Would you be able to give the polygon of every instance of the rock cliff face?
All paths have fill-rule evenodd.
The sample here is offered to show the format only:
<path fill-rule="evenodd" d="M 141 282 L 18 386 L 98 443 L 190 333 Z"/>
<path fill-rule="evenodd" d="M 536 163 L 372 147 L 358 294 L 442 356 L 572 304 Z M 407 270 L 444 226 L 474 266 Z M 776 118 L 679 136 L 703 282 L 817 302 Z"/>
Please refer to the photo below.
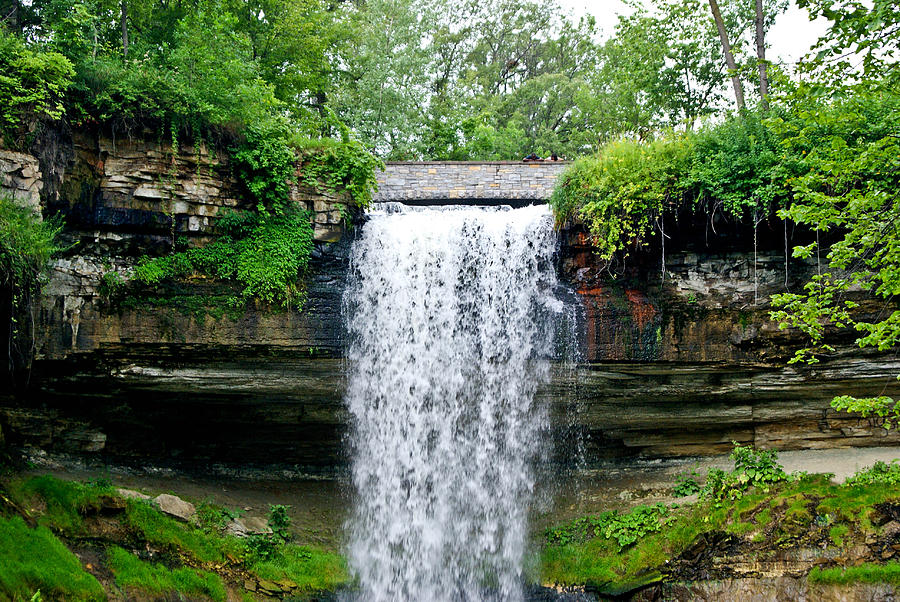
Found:
<path fill-rule="evenodd" d="M 769 295 L 787 290 L 799 290 L 816 265 L 791 260 L 786 269 L 782 242 L 768 231 L 754 257 L 752 234 L 724 231 L 714 236 L 683 223 L 681 232 L 673 234 L 662 276 L 658 248 L 630 258 L 618 277 L 611 278 L 577 228 L 564 232 L 561 268 L 575 288 L 583 308 L 583 361 L 579 369 L 555 378 L 552 397 L 569 399 L 568 412 L 575 412 L 586 436 L 588 457 L 675 456 L 728 452 L 734 440 L 764 448 L 797 449 L 900 444 L 900 435 L 830 408 L 830 401 L 836 394 L 897 395 L 900 363 L 893 355 L 857 349 L 853 332 L 835 337 L 837 351 L 814 366 L 786 364 L 803 339 L 780 329 L 769 318 Z M 861 311 L 877 312 L 880 308 L 866 304 Z"/>
<path fill-rule="evenodd" d="M 303 311 L 270 311 L 251 307 L 238 316 L 219 317 L 165 308 L 113 309 L 101 294 L 102 273 L 127 271 L 141 253 L 166 253 L 177 235 L 200 245 L 211 236 L 217 214 L 225 207 L 241 208 L 241 193 L 222 150 L 182 148 L 178 154 L 151 137 L 118 140 L 93 132 L 78 132 L 59 137 L 52 153 L 29 155 L 0 152 L 0 184 L 49 214 L 62 213 L 67 219 L 67 236 L 78 245 L 57 262 L 35 317 L 39 334 L 30 387 L 23 397 L 0 399 L 0 428 L 11 444 L 124 462 L 282 465 L 301 473 L 331 473 L 342 466 L 342 439 L 344 431 L 341 298 L 353 230 L 345 232 L 341 222 L 348 199 L 294 186 L 291 196 L 313 212 L 317 245 L 306 281 L 308 300 Z M 559 268 L 571 284 L 581 312 L 581 362 L 576 369 L 561 367 L 543 393 L 553 406 L 561 441 L 575 433 L 583 436 L 588 464 L 619 458 L 706 454 L 730 450 L 732 440 L 785 449 L 897 444 L 900 437 L 828 409 L 835 393 L 888 393 L 897 388 L 898 359 L 857 351 L 849 338 L 834 356 L 813 368 L 785 367 L 794 341 L 768 321 L 764 299 L 785 286 L 784 259 L 778 237 L 762 238 L 755 262 L 751 239 L 719 234 L 712 243 L 687 227 L 668 241 L 663 279 L 657 252 L 636 256 L 613 278 L 595 258 L 578 230 L 563 231 Z M 790 265 L 788 285 L 795 285 L 811 266 Z M 215 284 L 197 281 L 200 290 Z"/>

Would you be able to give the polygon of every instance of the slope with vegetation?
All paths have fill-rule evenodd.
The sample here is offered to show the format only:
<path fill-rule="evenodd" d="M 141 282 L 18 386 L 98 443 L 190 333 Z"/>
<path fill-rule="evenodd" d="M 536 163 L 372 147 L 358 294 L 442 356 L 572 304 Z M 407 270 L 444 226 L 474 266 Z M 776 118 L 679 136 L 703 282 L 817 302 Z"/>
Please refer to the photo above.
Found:
<path fill-rule="evenodd" d="M 269 515 L 270 533 L 258 533 L 242 539 L 226 533 L 225 526 L 240 513 L 205 502 L 199 505 L 196 522 L 184 523 L 161 512 L 150 500 L 132 495 L 126 498 L 106 481 L 77 482 L 63 481 L 49 475 L 9 480 L 0 489 L 0 538 L 15 545 L 4 545 L 0 554 L 4 566 L 0 580 L 0 599 L 27 600 L 38 590 L 46 600 L 104 600 L 108 598 L 155 599 L 159 596 L 208 600 L 251 599 L 288 596 L 298 600 L 328 592 L 347 582 L 344 560 L 334 551 L 293 543 L 284 506 L 272 506 Z"/>
<path fill-rule="evenodd" d="M 541 581 L 566 587 L 578 586 L 608 594 L 620 594 L 654 584 L 690 583 L 695 581 L 787 576 L 822 584 L 873 583 L 900 583 L 900 495 L 895 487 L 900 481 L 900 465 L 880 463 L 863 470 L 839 485 L 832 483 L 828 474 L 786 474 L 778 463 L 776 454 L 737 445 L 732 455 L 735 467 L 732 471 L 710 470 L 702 486 L 691 476 L 685 476 L 673 492 L 676 497 L 700 496 L 692 503 L 635 507 L 626 513 L 610 512 L 580 518 L 545 530 L 541 562 Z"/>

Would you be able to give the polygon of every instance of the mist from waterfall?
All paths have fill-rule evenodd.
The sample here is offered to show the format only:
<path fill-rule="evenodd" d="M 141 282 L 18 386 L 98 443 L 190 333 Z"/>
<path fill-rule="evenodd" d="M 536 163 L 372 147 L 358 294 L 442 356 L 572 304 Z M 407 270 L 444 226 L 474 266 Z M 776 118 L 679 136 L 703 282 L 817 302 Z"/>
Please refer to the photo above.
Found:
<path fill-rule="evenodd" d="M 359 583 L 358 599 L 372 602 L 406 600 L 513 600 L 522 599 L 530 503 L 535 489 L 535 467 L 548 453 L 548 409 L 534 397 L 538 386 L 548 378 L 558 318 L 565 307 L 555 296 L 557 283 L 553 260 L 556 239 L 548 207 L 416 209 L 393 205 L 371 213 L 352 249 L 350 282 L 345 297 L 345 317 L 349 333 L 347 406 L 351 416 L 350 448 L 355 504 L 348 526 L 347 556 Z"/>

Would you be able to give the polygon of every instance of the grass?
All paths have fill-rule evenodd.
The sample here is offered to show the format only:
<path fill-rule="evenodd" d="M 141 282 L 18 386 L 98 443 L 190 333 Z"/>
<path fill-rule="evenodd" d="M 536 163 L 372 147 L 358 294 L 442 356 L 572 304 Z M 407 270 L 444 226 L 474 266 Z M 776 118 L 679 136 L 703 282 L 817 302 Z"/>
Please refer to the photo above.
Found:
<path fill-rule="evenodd" d="M 105 600 L 106 596 L 99 582 L 82 568 L 81 563 L 47 527 L 29 528 L 20 517 L 0 518 L 0 570 L 0 600 L 29 600 L 36 591 L 40 590 L 45 600 L 61 600 L 82 601 Z"/>
<path fill-rule="evenodd" d="M 347 568 L 343 557 L 338 554 L 321 550 L 312 547 L 286 544 L 272 560 L 258 561 L 250 565 L 250 570 L 262 579 L 273 581 L 288 580 L 293 581 L 301 591 L 306 592 L 321 590 L 334 590 L 348 581 Z"/>
<path fill-rule="evenodd" d="M 34 507 L 42 502 L 46 507 L 41 513 L 39 522 L 58 531 L 76 535 L 83 533 L 83 514 L 100 508 L 104 497 L 115 497 L 119 496 L 110 484 L 99 481 L 85 484 L 61 480 L 48 475 L 43 475 L 23 481 L 15 481 L 9 485 L 8 489 L 11 497 L 24 507 Z"/>
<path fill-rule="evenodd" d="M 244 552 L 242 543 L 234 537 L 225 537 L 208 533 L 175 520 L 161 513 L 144 500 L 128 500 L 124 523 L 142 540 L 171 552 L 186 554 L 201 562 L 221 563 L 230 558 L 239 558 Z"/>
<path fill-rule="evenodd" d="M 108 551 L 108 565 L 115 576 L 116 584 L 130 597 L 140 593 L 163 596 L 173 593 L 188 596 L 205 596 L 217 601 L 225 601 L 226 591 L 221 577 L 210 572 L 188 568 L 170 569 L 164 566 L 143 561 L 124 549 L 112 546 Z"/>
<path fill-rule="evenodd" d="M 900 586 L 900 563 L 893 562 L 882 565 L 867 563 L 851 567 L 839 567 L 823 569 L 819 567 L 814 567 L 808 576 L 808 581 L 812 583 L 831 584 L 872 583 L 888 583 Z"/>

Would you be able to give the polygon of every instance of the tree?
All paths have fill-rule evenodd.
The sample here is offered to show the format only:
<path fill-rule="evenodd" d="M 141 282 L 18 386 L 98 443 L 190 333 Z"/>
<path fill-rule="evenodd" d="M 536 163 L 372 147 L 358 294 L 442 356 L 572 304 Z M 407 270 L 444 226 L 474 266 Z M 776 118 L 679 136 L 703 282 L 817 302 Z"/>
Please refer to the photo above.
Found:
<path fill-rule="evenodd" d="M 784 328 L 793 326 L 808 336 L 810 345 L 797 351 L 792 361 L 815 363 L 820 355 L 834 353 L 830 337 L 837 329 L 852 328 L 861 334 L 855 343 L 883 351 L 900 346 L 900 210 L 900 171 L 896 162 L 900 152 L 900 95 L 897 91 L 897 34 L 900 22 L 892 3 L 878 0 L 867 6 L 859 2 L 835 2 L 821 0 L 800 2 L 815 16 L 825 16 L 833 21 L 805 68 L 822 79 L 798 85 L 788 98 L 791 118 L 774 120 L 772 124 L 783 137 L 785 150 L 793 157 L 791 173 L 786 174 L 794 196 L 793 205 L 779 213 L 816 231 L 816 243 L 793 249 L 796 257 L 817 257 L 817 272 L 800 293 L 788 293 L 772 298 L 777 309 L 771 316 Z M 885 395 L 862 398 L 842 394 L 831 402 L 835 409 L 857 412 L 892 429 L 900 420 L 900 403 Z M 824 235 L 835 239 L 828 249 L 821 246 Z M 859 70 L 852 57 L 859 59 Z"/>
<path fill-rule="evenodd" d="M 831 22 L 828 31 L 818 42 L 815 53 L 806 64 L 810 69 L 823 74 L 830 81 L 857 81 L 861 78 L 881 80 L 890 85 L 896 84 L 900 74 L 896 53 L 900 47 L 900 13 L 894 0 L 873 0 L 865 2 L 858 0 L 798 0 L 798 5 L 809 10 L 810 18 L 824 17 Z"/>
<path fill-rule="evenodd" d="M 759 84 L 760 102 L 763 109 L 768 109 L 768 87 L 767 64 L 765 56 L 765 15 L 763 7 L 763 0 L 755 0 L 755 36 L 759 76 Z"/>
<path fill-rule="evenodd" d="M 368 148 L 380 156 L 398 159 L 414 157 L 424 119 L 428 88 L 427 72 L 428 56 L 424 49 L 426 32 L 429 28 L 430 12 L 419 0 L 373 0 L 351 9 L 346 24 L 354 29 L 352 37 L 342 52 L 340 62 L 345 66 L 332 102 L 335 112 L 353 129 Z"/>
<path fill-rule="evenodd" d="M 745 104 L 743 88 L 738 71 L 737 65 L 734 58 L 725 25 L 717 0 L 709 0 L 710 7 L 719 35 L 725 60 L 730 73 L 735 95 L 736 102 L 738 110 L 741 111 L 745 109 Z"/>

